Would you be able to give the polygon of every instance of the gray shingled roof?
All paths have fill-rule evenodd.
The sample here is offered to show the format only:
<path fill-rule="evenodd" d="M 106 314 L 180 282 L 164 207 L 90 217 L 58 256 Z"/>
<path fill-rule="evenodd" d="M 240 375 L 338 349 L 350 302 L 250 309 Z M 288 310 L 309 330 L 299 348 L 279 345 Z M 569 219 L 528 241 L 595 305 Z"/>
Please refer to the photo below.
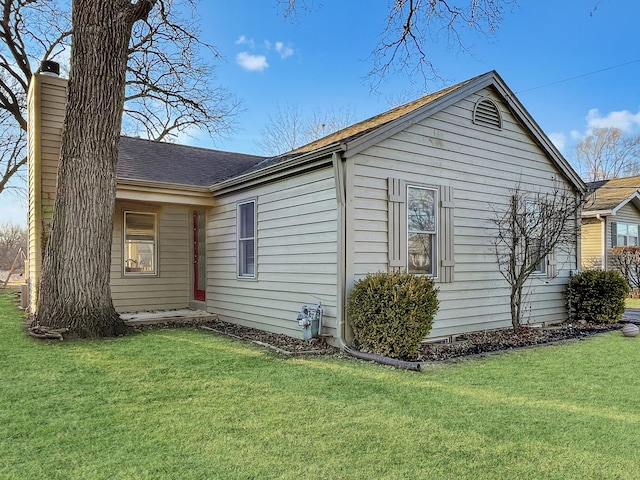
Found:
<path fill-rule="evenodd" d="M 610 211 L 614 209 L 640 189 L 640 176 L 626 177 L 587 183 L 588 191 L 592 191 L 586 203 L 585 211 Z"/>
<path fill-rule="evenodd" d="M 117 170 L 117 179 L 122 180 L 126 179 L 140 181 L 157 182 L 204 187 L 208 187 L 218 182 L 237 175 L 261 162 L 265 158 L 259 156 L 214 150 L 176 144 L 153 141 L 123 136 L 120 140 L 119 160 Z"/>

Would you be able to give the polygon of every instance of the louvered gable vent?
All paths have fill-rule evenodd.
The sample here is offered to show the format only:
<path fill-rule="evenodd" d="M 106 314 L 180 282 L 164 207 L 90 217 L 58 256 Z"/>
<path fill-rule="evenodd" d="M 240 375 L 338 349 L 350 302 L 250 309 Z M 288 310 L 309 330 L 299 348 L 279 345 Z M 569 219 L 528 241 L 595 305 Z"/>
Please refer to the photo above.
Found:
<path fill-rule="evenodd" d="M 490 99 L 486 98 L 481 98 L 476 104 L 474 109 L 473 118 L 474 123 L 480 125 L 500 129 L 502 128 L 502 121 L 499 109 L 495 103 Z"/>

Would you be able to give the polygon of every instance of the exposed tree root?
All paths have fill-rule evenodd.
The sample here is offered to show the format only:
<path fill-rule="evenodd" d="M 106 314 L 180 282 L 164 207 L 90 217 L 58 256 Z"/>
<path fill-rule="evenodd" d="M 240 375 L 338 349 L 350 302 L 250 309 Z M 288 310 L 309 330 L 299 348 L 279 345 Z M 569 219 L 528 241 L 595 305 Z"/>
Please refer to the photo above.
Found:
<path fill-rule="evenodd" d="M 34 338 L 45 339 L 53 339 L 62 340 L 64 339 L 63 334 L 68 332 L 70 330 L 67 328 L 51 328 L 44 326 L 39 325 L 35 325 L 27 329 L 28 334 Z"/>

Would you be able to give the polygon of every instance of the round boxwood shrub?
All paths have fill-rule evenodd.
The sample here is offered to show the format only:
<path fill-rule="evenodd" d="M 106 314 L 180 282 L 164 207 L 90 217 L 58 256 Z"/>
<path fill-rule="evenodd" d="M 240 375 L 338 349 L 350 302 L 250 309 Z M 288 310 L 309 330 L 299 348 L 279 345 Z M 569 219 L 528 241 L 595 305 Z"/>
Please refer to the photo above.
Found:
<path fill-rule="evenodd" d="M 357 347 L 364 351 L 393 358 L 408 359 L 418 351 L 421 342 L 431 330 L 433 319 L 438 309 L 437 291 L 431 278 L 403 273 L 375 273 L 366 276 L 355 284 L 348 303 L 348 314 L 353 331 Z"/>
<path fill-rule="evenodd" d="M 629 293 L 629 286 L 626 280 L 618 271 L 586 270 L 572 277 L 567 285 L 567 304 L 570 313 L 575 320 L 582 321 L 590 321 L 598 323 L 615 323 L 619 321 L 625 309 L 625 300 Z"/>

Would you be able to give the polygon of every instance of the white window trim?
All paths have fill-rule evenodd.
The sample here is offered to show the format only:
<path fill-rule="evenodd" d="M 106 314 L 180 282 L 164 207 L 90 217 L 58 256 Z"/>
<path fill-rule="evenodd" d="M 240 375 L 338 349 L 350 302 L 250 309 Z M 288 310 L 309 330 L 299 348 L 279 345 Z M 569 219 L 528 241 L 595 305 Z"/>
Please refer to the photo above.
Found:
<path fill-rule="evenodd" d="M 257 279 L 257 269 L 258 265 L 257 258 L 257 198 L 253 198 L 247 200 L 241 201 L 236 204 L 236 256 L 237 278 L 242 279 L 254 280 Z M 253 239 L 253 255 L 254 263 L 253 274 L 243 274 L 241 270 L 242 261 L 241 256 L 241 249 L 240 245 L 242 240 L 248 240 L 251 238 Z M 253 228 L 253 237 L 241 238 L 241 206 L 253 203 Z"/>
<path fill-rule="evenodd" d="M 159 243 L 158 238 L 158 217 L 155 212 L 132 210 L 123 210 L 123 221 L 122 264 L 122 272 L 125 277 L 158 276 L 159 273 L 158 256 Z M 134 214 L 149 215 L 153 216 L 154 220 L 153 262 L 154 268 L 152 272 L 136 271 L 127 271 L 126 267 L 127 255 L 127 214 Z"/>

